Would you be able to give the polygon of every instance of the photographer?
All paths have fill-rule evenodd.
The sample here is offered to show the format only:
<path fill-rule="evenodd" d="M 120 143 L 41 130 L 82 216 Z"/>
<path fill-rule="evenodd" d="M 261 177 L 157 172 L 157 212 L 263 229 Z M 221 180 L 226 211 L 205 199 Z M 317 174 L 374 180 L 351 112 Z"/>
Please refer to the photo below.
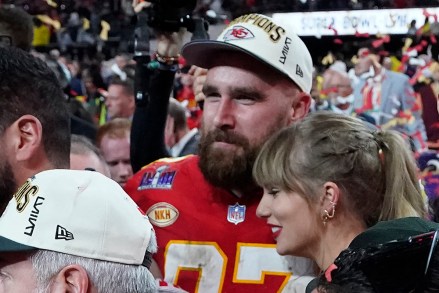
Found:
<path fill-rule="evenodd" d="M 179 52 L 183 43 L 183 39 L 186 32 L 186 28 L 176 28 L 180 23 L 164 20 L 160 23 L 150 15 L 146 15 L 145 9 L 150 9 L 152 3 L 143 1 L 134 0 L 133 3 L 134 10 L 138 13 L 140 22 L 137 26 L 144 26 L 143 29 L 147 30 L 149 35 L 149 25 L 160 26 L 155 29 L 157 45 L 157 51 L 153 54 L 153 61 L 146 55 L 149 44 L 144 44 L 149 41 L 148 36 L 143 36 L 143 40 L 136 40 L 138 45 L 135 59 L 137 60 L 136 79 L 136 107 L 133 118 L 133 122 L 131 132 L 131 162 L 134 172 L 138 171 L 144 166 L 158 159 L 171 156 L 166 148 L 165 139 L 165 129 L 168 107 L 173 85 L 175 75 L 178 69 L 178 60 L 180 56 Z M 193 32 L 194 27 L 186 23 L 181 23 L 190 27 Z M 171 30 L 172 31 L 163 31 L 162 26 Z M 203 32 L 194 32 L 202 36 Z M 151 10 L 147 13 L 154 14 Z"/>

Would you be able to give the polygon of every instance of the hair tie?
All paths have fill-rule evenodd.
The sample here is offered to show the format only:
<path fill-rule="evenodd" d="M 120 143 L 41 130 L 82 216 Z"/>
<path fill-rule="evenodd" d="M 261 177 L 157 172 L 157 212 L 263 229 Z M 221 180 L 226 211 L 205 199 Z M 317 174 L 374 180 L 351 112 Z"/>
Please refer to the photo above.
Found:
<path fill-rule="evenodd" d="M 377 131 L 373 132 L 372 135 L 376 143 L 378 144 L 379 148 L 384 149 L 384 148 L 389 149 L 388 143 L 384 142 L 383 138 L 384 132 L 380 130 Z"/>
<path fill-rule="evenodd" d="M 380 130 L 373 132 L 372 135 L 375 142 L 377 143 L 378 147 L 378 155 L 381 162 L 384 167 L 385 160 L 384 153 L 383 149 L 389 149 L 388 145 L 383 139 L 383 132 Z"/>

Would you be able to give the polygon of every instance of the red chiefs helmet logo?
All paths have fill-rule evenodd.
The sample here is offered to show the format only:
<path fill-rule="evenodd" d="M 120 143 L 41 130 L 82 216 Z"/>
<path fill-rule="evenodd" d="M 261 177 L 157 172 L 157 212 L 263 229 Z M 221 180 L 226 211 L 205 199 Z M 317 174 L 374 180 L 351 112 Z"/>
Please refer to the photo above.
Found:
<path fill-rule="evenodd" d="M 227 31 L 224 35 L 223 39 L 226 41 L 235 40 L 245 39 L 249 39 L 254 38 L 254 34 L 249 30 L 246 28 L 242 26 L 233 26 L 232 28 Z"/>

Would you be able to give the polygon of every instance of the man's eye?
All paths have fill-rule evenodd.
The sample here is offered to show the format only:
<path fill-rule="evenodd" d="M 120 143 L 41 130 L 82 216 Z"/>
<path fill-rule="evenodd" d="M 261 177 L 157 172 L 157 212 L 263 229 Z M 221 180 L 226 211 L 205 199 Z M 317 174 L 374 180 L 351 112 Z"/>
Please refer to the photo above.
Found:
<path fill-rule="evenodd" d="M 7 273 L 0 271 L 0 282 L 4 280 L 5 279 L 9 278 L 9 275 Z"/>
<path fill-rule="evenodd" d="M 213 95 L 206 95 L 205 98 L 205 102 L 211 103 L 212 102 L 219 102 L 221 98 L 219 97 L 221 96 Z"/>

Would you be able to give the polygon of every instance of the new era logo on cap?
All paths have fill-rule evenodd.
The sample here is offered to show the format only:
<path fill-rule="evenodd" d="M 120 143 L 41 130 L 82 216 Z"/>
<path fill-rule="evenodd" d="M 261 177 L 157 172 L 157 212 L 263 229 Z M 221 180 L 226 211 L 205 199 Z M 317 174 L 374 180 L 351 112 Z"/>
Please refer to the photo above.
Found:
<path fill-rule="evenodd" d="M 62 239 L 67 241 L 69 240 L 73 240 L 74 238 L 73 233 L 69 232 L 68 230 L 63 227 L 59 225 L 57 225 L 56 230 L 55 239 Z"/>
<path fill-rule="evenodd" d="M 301 77 L 303 77 L 303 72 L 298 64 L 296 66 L 296 74 Z"/>

